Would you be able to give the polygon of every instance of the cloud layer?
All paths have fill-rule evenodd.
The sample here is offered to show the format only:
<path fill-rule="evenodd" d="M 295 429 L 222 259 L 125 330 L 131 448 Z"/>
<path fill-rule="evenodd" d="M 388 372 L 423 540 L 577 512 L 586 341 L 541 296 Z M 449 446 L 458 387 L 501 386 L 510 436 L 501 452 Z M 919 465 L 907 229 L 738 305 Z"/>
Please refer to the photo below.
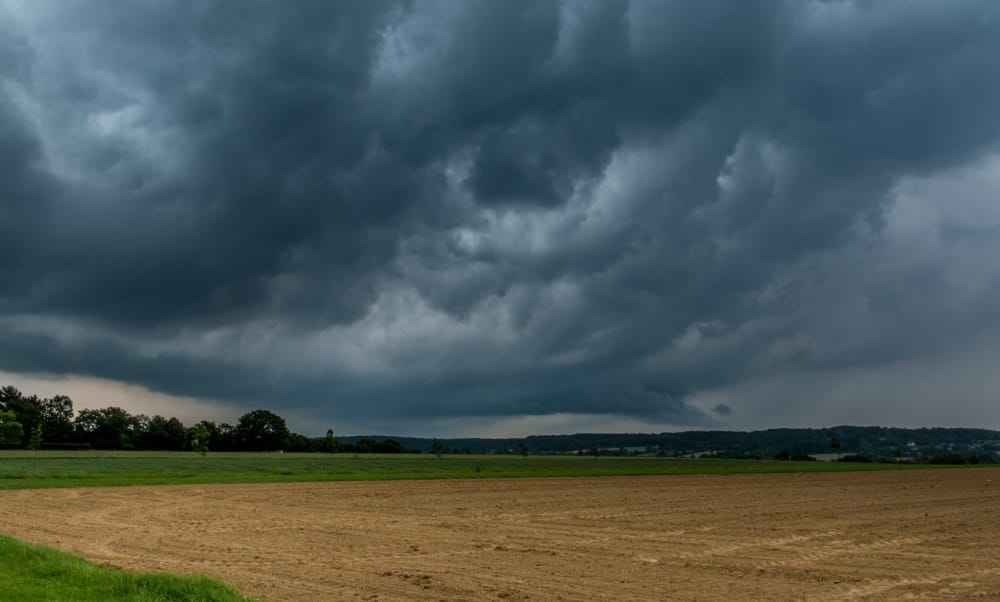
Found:
<path fill-rule="evenodd" d="M 126 4 L 5 1 L 0 11 L 0 371 L 91 376 L 248 409 L 262 405 L 315 421 L 410 433 L 443 424 L 456 433 L 491 422 L 564 416 L 593 416 L 593 423 L 742 427 L 825 421 L 947 421 L 947 404 L 981 404 L 982 388 L 955 362 L 974 347 L 982 358 L 997 353 L 1000 217 L 1000 7 L 992 2 L 417 2 L 137 2 Z M 907 395 L 903 366 L 939 372 L 954 398 Z M 864 380 L 856 403 L 824 401 L 809 391 L 835 375 Z M 1000 411 L 984 411 L 983 425 L 1000 426 Z"/>

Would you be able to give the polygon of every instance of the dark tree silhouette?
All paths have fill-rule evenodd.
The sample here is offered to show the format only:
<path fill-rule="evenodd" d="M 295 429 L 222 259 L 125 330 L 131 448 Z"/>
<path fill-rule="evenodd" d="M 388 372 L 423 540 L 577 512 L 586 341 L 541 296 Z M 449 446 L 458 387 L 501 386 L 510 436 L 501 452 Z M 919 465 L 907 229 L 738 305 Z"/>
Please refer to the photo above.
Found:
<path fill-rule="evenodd" d="M 290 434 L 284 419 L 270 411 L 262 409 L 258 409 L 243 415 L 239 420 L 235 428 L 236 439 L 240 448 L 247 451 L 274 451 L 284 449 L 288 442 Z"/>

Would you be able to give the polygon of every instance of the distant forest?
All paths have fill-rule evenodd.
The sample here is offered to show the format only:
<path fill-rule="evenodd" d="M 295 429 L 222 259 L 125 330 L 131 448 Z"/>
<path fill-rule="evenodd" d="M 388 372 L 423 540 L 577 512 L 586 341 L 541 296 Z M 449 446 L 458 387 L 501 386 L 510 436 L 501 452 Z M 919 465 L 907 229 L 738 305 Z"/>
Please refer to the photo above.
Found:
<path fill-rule="evenodd" d="M 843 461 L 902 461 L 957 464 L 972 463 L 992 463 L 1000 461 L 1000 431 L 968 428 L 923 428 L 915 429 L 869 426 L 838 426 L 829 428 L 788 428 L 753 431 L 692 431 L 652 434 L 583 433 L 567 435 L 541 435 L 504 439 L 464 438 L 440 440 L 444 453 L 515 453 L 677 457 L 706 457 L 762 459 L 810 460 L 820 455 Z M 397 441 L 405 447 L 426 452 L 432 450 L 433 439 L 397 437 Z M 348 437 L 341 440 L 349 443 L 357 438 Z"/>
<path fill-rule="evenodd" d="M 939 463 L 992 463 L 1000 461 L 1000 431 L 965 428 L 907 428 L 842 426 L 813 429 L 773 429 L 757 431 L 694 431 L 652 434 L 607 434 L 537 435 L 524 438 L 423 438 L 380 436 L 335 437 L 332 428 L 322 437 L 309 437 L 289 431 L 284 418 L 264 408 L 247 412 L 233 425 L 204 420 L 188 427 L 175 417 L 134 415 L 119 407 L 74 411 L 72 399 L 61 395 L 46 399 L 24 394 L 12 386 L 0 387 L 0 448 L 190 451 L 268 451 L 348 453 L 518 454 L 568 454 L 610 456 L 702 457 L 809 460 L 820 454 L 844 461 L 909 461 Z"/>

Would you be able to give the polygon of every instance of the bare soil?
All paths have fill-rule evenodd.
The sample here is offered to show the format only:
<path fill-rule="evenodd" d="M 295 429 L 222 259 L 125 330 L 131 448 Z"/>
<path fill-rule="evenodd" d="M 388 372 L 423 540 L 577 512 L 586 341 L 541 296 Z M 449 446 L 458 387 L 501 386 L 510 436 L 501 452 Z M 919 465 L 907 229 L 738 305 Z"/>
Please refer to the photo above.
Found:
<path fill-rule="evenodd" d="M 320 483 L 0 491 L 0 531 L 28 541 L 55 546 L 103 564 L 131 569 L 202 573 L 220 578 L 251 595 L 287 601 L 370 600 L 939 600 L 1000 599 L 1000 468 L 867 473 Z"/>

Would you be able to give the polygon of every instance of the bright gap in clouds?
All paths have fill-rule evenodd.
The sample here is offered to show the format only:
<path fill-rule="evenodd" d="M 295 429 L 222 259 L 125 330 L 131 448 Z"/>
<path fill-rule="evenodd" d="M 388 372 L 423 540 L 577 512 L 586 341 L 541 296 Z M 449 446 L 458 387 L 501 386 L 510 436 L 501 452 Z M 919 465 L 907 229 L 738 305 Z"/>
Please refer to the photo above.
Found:
<path fill-rule="evenodd" d="M 234 424 L 244 412 L 233 406 L 228 406 L 220 402 L 166 394 L 152 391 L 144 387 L 110 380 L 78 375 L 53 375 L 0 372 L 0 384 L 15 386 L 25 395 L 36 395 L 41 398 L 50 398 L 56 395 L 66 395 L 72 399 L 74 411 L 112 407 L 119 407 L 133 414 L 158 415 L 177 418 L 187 426 L 192 426 L 202 420 Z"/>

